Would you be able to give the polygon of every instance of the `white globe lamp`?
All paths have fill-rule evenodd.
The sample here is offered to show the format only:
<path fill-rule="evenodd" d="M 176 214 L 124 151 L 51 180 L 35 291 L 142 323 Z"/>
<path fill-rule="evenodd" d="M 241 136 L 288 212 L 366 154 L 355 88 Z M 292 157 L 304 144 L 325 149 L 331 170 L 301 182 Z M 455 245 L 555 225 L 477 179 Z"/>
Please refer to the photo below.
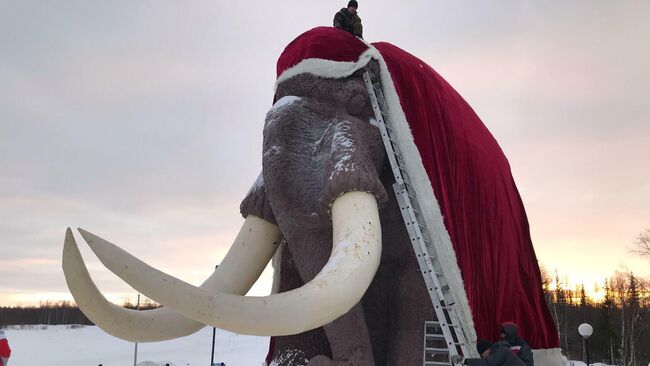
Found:
<path fill-rule="evenodd" d="M 588 339 L 593 333 L 593 328 L 590 324 L 586 323 L 583 323 L 579 325 L 578 330 L 579 334 L 583 337 L 584 341 L 584 347 L 586 359 L 586 362 L 587 366 L 589 366 L 590 362 L 589 361 L 589 354 Z"/>
<path fill-rule="evenodd" d="M 585 339 L 589 337 L 593 334 L 593 328 L 590 324 L 586 323 L 582 323 L 584 324 L 579 325 L 578 330 L 579 334 Z"/>

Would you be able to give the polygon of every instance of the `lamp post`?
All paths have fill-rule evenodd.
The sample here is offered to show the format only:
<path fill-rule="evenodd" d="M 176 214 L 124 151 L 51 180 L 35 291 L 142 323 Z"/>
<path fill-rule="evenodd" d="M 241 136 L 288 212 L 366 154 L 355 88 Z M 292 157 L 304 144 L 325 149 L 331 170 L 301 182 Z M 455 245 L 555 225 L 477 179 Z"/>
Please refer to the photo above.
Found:
<path fill-rule="evenodd" d="M 215 343 L 216 333 L 216 329 L 217 328 L 213 327 L 212 338 L 212 342 L 211 357 L 210 366 L 214 366 L 214 355 Z M 215 268 L 215 272 L 219 266 L 220 265 L 216 265 Z"/>
<path fill-rule="evenodd" d="M 137 362 L 138 347 L 138 343 L 136 341 L 135 345 L 134 354 L 134 358 L 133 365 L 136 366 Z M 140 293 L 138 293 L 137 297 L 137 301 L 136 310 L 138 310 L 139 312 L 140 306 Z"/>
<path fill-rule="evenodd" d="M 583 337 L 583 344 L 585 345 L 584 350 L 585 348 L 586 362 L 587 366 L 589 366 L 590 362 L 589 361 L 589 354 L 588 339 L 593 333 L 593 329 L 591 325 L 587 323 L 582 323 L 584 324 L 579 325 L 578 330 L 579 334 Z"/>
<path fill-rule="evenodd" d="M 213 327 L 212 338 L 212 342 L 211 359 L 210 366 L 214 366 L 214 351 L 215 343 L 216 329 L 217 328 Z"/>

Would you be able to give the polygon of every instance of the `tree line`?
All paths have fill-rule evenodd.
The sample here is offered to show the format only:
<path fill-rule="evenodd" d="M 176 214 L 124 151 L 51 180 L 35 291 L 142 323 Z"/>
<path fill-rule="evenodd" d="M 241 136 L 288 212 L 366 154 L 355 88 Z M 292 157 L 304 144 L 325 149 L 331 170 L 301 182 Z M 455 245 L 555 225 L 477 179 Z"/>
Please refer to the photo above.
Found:
<path fill-rule="evenodd" d="M 593 335 L 588 338 L 590 362 L 602 362 L 610 365 L 645 366 L 650 363 L 650 280 L 635 276 L 632 272 L 618 271 L 612 276 L 603 281 L 602 288 L 605 295 L 598 302 L 588 297 L 583 284 L 573 289 L 567 288 L 567 280 L 563 281 L 557 271 L 552 276 L 542 268 L 543 288 L 549 308 L 556 323 L 560 337 L 560 345 L 568 359 L 586 360 L 584 340 L 577 330 L 580 324 L 587 323 L 593 326 Z"/>
<path fill-rule="evenodd" d="M 0 327 L 12 325 L 48 325 L 71 324 L 94 325 L 79 309 L 74 302 L 68 301 L 45 301 L 36 306 L 4 306 L 0 307 Z M 138 305 L 140 310 L 149 310 L 159 307 L 156 303 L 146 299 Z M 138 306 L 127 301 L 121 306 L 131 309 L 136 309 Z"/>

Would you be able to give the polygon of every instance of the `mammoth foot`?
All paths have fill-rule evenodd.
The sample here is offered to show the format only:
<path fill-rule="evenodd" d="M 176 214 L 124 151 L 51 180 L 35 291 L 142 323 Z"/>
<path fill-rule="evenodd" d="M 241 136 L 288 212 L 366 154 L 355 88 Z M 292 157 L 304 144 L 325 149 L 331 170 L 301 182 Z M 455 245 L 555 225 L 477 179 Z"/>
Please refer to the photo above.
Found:
<path fill-rule="evenodd" d="M 369 359 L 366 355 L 360 354 L 356 354 L 346 360 L 333 361 L 328 357 L 323 355 L 319 355 L 313 358 L 309 361 L 308 366 L 370 366 L 374 365 L 374 361 L 371 356 Z"/>

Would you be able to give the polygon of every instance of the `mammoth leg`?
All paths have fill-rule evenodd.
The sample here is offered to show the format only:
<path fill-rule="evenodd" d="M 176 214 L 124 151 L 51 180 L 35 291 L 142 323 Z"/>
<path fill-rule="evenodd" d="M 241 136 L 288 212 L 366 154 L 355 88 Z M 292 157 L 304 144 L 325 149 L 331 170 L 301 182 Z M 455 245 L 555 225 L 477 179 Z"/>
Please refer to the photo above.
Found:
<path fill-rule="evenodd" d="M 332 352 L 333 360 L 323 355 L 319 355 L 310 361 L 309 366 L 330 366 L 357 365 L 366 366 L 375 365 L 372 347 L 361 303 L 358 303 L 347 313 L 324 327 Z"/>
<path fill-rule="evenodd" d="M 373 351 L 361 303 L 359 302 L 347 313 L 323 327 L 331 348 L 332 359 L 323 354 L 312 358 L 309 364 L 311 366 L 358 365 L 374 365 Z M 331 233 L 328 228 L 328 231 L 304 233 L 306 237 L 288 243 L 288 247 L 300 276 L 304 282 L 308 282 L 315 277 L 328 260 L 331 250 Z M 307 246 L 303 243 L 310 243 L 315 244 Z"/>
<path fill-rule="evenodd" d="M 294 335 L 282 336 L 274 337 L 273 356 L 273 365 L 284 366 L 290 366 L 305 365 L 305 361 L 317 355 L 331 355 L 327 338 L 323 328 L 321 327 L 312 330 Z M 279 282 L 277 291 L 281 293 L 301 287 L 305 284 L 300 275 L 294 261 L 285 241 L 279 250 L 280 261 Z"/>
<path fill-rule="evenodd" d="M 421 273 L 416 267 L 407 265 L 401 272 L 396 272 L 397 280 L 394 308 L 394 315 L 391 326 L 391 341 L 387 364 L 398 366 L 408 366 L 422 363 L 424 328 L 424 322 L 436 319 Z M 416 263 L 415 257 L 409 259 L 409 263 Z"/>

